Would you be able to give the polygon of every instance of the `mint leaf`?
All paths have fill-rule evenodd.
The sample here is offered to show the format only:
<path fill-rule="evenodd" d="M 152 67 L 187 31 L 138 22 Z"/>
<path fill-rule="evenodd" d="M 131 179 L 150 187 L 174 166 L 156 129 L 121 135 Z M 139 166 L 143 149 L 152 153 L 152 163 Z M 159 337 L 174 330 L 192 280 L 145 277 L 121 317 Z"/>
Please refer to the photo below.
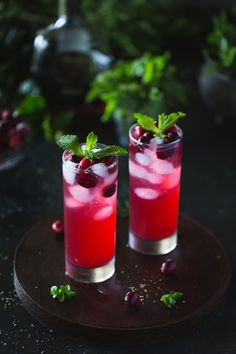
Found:
<path fill-rule="evenodd" d="M 151 117 L 144 114 L 138 113 L 134 113 L 134 117 L 136 118 L 139 125 L 144 129 L 152 132 L 157 134 L 158 132 L 158 128 L 157 128 L 155 120 Z"/>
<path fill-rule="evenodd" d="M 69 284 L 65 284 L 67 285 L 53 286 L 50 289 L 50 294 L 51 294 L 53 298 L 57 298 L 59 301 L 60 302 L 64 302 L 64 300 L 69 299 L 75 296 L 76 294 L 76 292 L 72 290 Z"/>
<path fill-rule="evenodd" d="M 162 295 L 160 301 L 162 301 L 167 308 L 171 308 L 174 307 L 179 299 L 182 298 L 183 294 L 182 292 L 175 292 L 173 291 L 167 294 Z"/>
<path fill-rule="evenodd" d="M 76 135 L 66 135 L 62 136 L 57 140 L 57 144 L 63 149 L 69 151 L 70 151 L 75 155 L 77 155 L 81 157 L 85 157 L 91 160 L 96 159 L 94 158 L 101 159 L 108 156 L 123 155 L 128 155 L 128 154 L 127 150 L 121 147 L 114 145 L 104 147 L 97 151 L 93 151 L 94 148 L 98 140 L 96 133 L 90 132 L 86 139 L 86 144 L 84 149 L 82 149 L 80 144 Z"/>
<path fill-rule="evenodd" d="M 161 132 L 164 133 L 165 129 L 166 130 L 175 124 L 176 124 L 180 117 L 181 118 L 182 118 L 186 116 L 186 114 L 182 112 L 173 112 L 168 115 L 164 114 L 159 114 L 158 117 L 158 127 Z"/>
<path fill-rule="evenodd" d="M 127 150 L 119 146 L 113 145 L 112 145 L 101 149 L 101 150 L 94 152 L 94 157 L 100 159 L 109 156 L 116 156 L 120 155 L 127 156 L 128 154 Z"/>
<path fill-rule="evenodd" d="M 57 145 L 63 149 L 64 150 L 66 150 L 72 152 L 74 155 L 83 156 L 83 151 L 79 143 L 78 138 L 76 135 L 62 135 L 57 141 Z"/>
<path fill-rule="evenodd" d="M 86 140 L 86 149 L 89 151 L 91 151 L 95 146 L 98 140 L 98 139 L 97 135 L 93 132 L 90 132 L 87 137 Z"/>
<path fill-rule="evenodd" d="M 137 119 L 137 123 L 144 129 L 153 133 L 154 133 L 154 136 L 162 139 L 165 138 L 166 133 L 166 130 L 176 124 L 180 117 L 181 118 L 182 118 L 186 116 L 186 114 L 182 112 L 175 112 L 168 114 L 168 115 L 164 113 L 158 115 L 158 121 L 156 121 L 151 117 L 144 114 L 138 113 L 134 113 L 134 117 Z"/>

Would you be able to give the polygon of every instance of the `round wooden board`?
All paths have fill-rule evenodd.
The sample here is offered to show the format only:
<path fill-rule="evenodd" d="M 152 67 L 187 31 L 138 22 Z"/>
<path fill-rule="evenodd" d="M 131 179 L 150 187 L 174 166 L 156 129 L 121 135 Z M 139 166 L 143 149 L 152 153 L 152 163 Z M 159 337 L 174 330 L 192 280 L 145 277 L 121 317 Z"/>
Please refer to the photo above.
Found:
<path fill-rule="evenodd" d="M 119 341 L 132 342 L 161 341 L 177 335 L 182 335 L 197 324 L 201 323 L 216 306 L 223 295 L 229 283 L 231 273 L 229 263 L 221 244 L 207 229 L 191 219 L 181 216 L 179 223 L 179 240 L 177 248 L 166 256 L 149 256 L 138 254 L 127 246 L 128 220 L 118 220 L 118 227 L 116 265 L 116 273 L 112 278 L 102 283 L 85 285 L 76 282 L 64 275 L 64 251 L 63 236 L 54 236 L 51 231 L 51 224 L 54 218 L 49 218 L 36 225 L 29 231 L 16 249 L 14 261 L 14 282 L 17 293 L 27 311 L 36 318 L 52 327 L 71 334 L 91 336 L 101 338 L 105 341 Z M 49 291 L 51 285 L 68 284 L 78 293 L 76 297 L 61 303 L 51 297 Z M 184 297 L 175 308 L 167 309 L 160 300 L 161 295 L 167 293 L 172 290 L 183 291 Z M 136 288 L 143 299 L 142 303 L 136 308 L 129 308 L 124 302 L 124 295 L 132 287 Z M 161 274 L 160 267 L 163 261 L 169 258 L 173 259 L 177 264 L 177 275 L 166 277 Z"/>

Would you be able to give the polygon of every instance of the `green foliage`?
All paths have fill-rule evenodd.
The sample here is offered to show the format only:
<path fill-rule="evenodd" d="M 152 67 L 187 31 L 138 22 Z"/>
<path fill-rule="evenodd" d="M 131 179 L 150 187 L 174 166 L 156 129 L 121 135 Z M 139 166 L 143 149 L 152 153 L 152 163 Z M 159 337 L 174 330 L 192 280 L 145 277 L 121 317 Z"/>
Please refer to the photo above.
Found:
<path fill-rule="evenodd" d="M 222 72 L 228 75 L 235 74 L 236 68 L 236 27 L 235 23 L 236 17 L 233 21 L 226 12 L 222 12 L 218 16 L 213 17 L 213 27 L 212 32 L 208 35 L 207 40 L 208 46 L 205 50 L 205 53 L 214 61 L 211 66 L 212 69 Z"/>
<path fill-rule="evenodd" d="M 66 132 L 74 116 L 74 112 L 70 111 L 53 115 L 48 112 L 47 109 L 46 102 L 43 96 L 34 94 L 29 94 L 21 101 L 16 109 L 17 112 L 26 118 L 31 127 L 32 131 L 35 135 L 42 133 L 47 141 L 55 141 L 60 136 Z"/>
<path fill-rule="evenodd" d="M 0 40 L 1 44 L 0 75 L 0 105 L 10 106 L 13 107 L 18 98 L 17 93 L 19 85 L 22 81 L 29 77 L 34 37 L 38 29 L 47 25 L 56 14 L 55 11 L 55 5 L 57 4 L 57 0 L 53 0 L 50 2 L 47 0 L 35 1 L 19 0 L 10 0 L 6 1 L 0 0 Z"/>
<path fill-rule="evenodd" d="M 144 114 L 138 113 L 134 113 L 134 117 L 136 118 L 139 125 L 144 129 L 148 131 L 153 132 L 155 136 L 161 139 L 165 137 L 165 131 L 175 124 L 176 124 L 180 117 L 181 118 L 182 118 L 186 116 L 186 114 L 181 112 L 175 112 L 168 114 L 169 115 L 163 113 L 158 115 L 158 120 L 156 121 L 151 117 Z"/>
<path fill-rule="evenodd" d="M 91 0 L 79 1 L 82 16 L 91 31 L 95 41 L 101 50 L 110 53 L 116 58 L 132 59 L 146 52 L 157 54 L 166 49 L 166 45 L 171 46 L 180 37 L 182 43 L 185 38 L 197 38 L 198 34 L 202 32 L 208 22 L 208 15 L 203 19 L 202 13 L 198 13 L 200 6 L 186 6 L 185 1 L 181 2 L 170 0 L 101 0 L 97 1 Z M 37 0 L 33 1 L 21 0 L 0 0 L 0 40 L 1 44 L 0 73 L 0 105 L 13 107 L 18 100 L 18 87 L 21 82 L 31 77 L 30 70 L 34 37 L 37 31 L 55 21 L 57 14 L 58 0 Z M 199 27 L 199 18 L 201 18 L 201 24 Z"/>
<path fill-rule="evenodd" d="M 92 30 L 98 42 L 102 45 L 103 49 L 111 53 L 116 57 L 126 59 L 141 56 L 144 52 L 159 53 L 166 47 L 166 43 L 170 38 L 175 39 L 179 36 L 182 40 L 187 37 L 197 36 L 202 29 L 203 25 L 203 17 L 200 27 L 196 7 L 192 12 L 189 6 L 185 6 L 184 2 L 172 0 L 102 0 L 98 1 L 90 0 L 86 0 L 81 3 L 83 14 L 88 24 Z"/>
<path fill-rule="evenodd" d="M 175 78 L 175 67 L 170 62 L 170 54 L 167 52 L 162 55 L 154 56 L 147 54 L 132 61 L 118 63 L 112 70 L 100 74 L 95 78 L 90 91 L 87 96 L 87 100 L 90 102 L 98 98 L 102 100 L 106 103 L 106 107 L 103 117 L 103 121 L 109 120 L 114 112 L 122 119 L 127 117 L 131 117 L 135 111 L 144 112 L 151 115 L 167 110 L 170 104 L 176 101 L 184 102 L 185 98 L 185 91 L 182 85 Z"/>

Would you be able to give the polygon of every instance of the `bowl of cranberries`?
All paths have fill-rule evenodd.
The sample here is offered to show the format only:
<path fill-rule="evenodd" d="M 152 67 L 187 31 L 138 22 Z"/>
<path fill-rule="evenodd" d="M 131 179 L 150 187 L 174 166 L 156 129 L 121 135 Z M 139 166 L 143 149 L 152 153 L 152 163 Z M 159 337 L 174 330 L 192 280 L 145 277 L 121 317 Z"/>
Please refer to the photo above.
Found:
<path fill-rule="evenodd" d="M 17 164 L 22 160 L 25 154 L 25 147 L 29 137 L 30 129 L 26 122 L 24 121 L 23 117 L 12 111 L 5 109 L 0 110 L 0 172 L 6 170 L 13 168 Z"/>

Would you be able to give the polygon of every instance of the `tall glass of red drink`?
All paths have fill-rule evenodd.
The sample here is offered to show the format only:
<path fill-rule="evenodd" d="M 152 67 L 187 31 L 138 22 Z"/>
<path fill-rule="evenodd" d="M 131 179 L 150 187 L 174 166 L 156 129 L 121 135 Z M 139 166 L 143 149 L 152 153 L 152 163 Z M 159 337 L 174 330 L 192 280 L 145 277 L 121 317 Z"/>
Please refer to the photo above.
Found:
<path fill-rule="evenodd" d="M 94 282 L 101 282 L 111 277 L 114 273 L 116 229 L 116 210 L 118 165 L 116 156 L 111 156 L 95 161 L 88 163 L 88 159 L 81 159 L 77 161 L 70 152 L 65 151 L 63 155 L 63 174 L 64 196 L 64 215 L 65 237 L 65 258 L 66 274 L 78 281 L 87 283 Z"/>
<path fill-rule="evenodd" d="M 137 123 L 130 128 L 129 137 L 129 159 L 130 193 L 130 219 L 129 244 L 132 249 L 145 254 L 155 255 L 166 254 L 173 250 L 177 244 L 177 231 L 179 208 L 180 180 L 181 170 L 182 144 L 182 131 L 178 126 L 174 125 L 169 134 L 170 139 L 162 143 L 140 127 Z"/>

